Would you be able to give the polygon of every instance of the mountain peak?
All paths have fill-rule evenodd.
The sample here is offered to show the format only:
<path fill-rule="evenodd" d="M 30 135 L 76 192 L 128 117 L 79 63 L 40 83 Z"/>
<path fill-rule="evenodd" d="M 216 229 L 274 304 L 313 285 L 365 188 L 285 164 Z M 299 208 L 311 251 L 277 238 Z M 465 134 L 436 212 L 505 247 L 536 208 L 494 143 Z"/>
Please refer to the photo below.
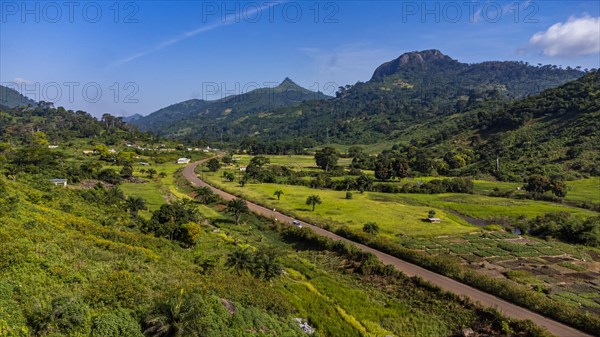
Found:
<path fill-rule="evenodd" d="M 286 78 L 279 84 L 279 87 L 288 86 L 298 86 L 297 84 L 288 77 L 284 77 Z"/>
<path fill-rule="evenodd" d="M 448 63 L 459 63 L 455 60 L 436 49 L 429 49 L 431 50 L 416 51 L 408 52 L 391 61 L 384 63 L 375 70 L 372 79 L 380 79 L 386 76 L 391 75 L 405 68 L 425 68 L 429 65 L 433 64 Z"/>

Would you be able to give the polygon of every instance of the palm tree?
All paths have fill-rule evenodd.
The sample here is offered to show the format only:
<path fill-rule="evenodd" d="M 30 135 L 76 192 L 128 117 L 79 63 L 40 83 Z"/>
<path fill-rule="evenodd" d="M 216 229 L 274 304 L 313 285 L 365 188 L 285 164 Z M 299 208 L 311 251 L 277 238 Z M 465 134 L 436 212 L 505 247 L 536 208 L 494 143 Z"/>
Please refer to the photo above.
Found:
<path fill-rule="evenodd" d="M 239 225 L 240 220 L 241 216 L 243 213 L 247 213 L 249 211 L 248 207 L 246 203 L 243 199 L 236 198 L 228 202 L 226 211 L 229 213 L 233 214 L 235 218 L 236 225 Z"/>
<path fill-rule="evenodd" d="M 121 189 L 117 187 L 113 187 L 106 190 L 105 198 L 104 202 L 108 205 L 115 205 L 120 207 L 123 204 L 121 204 L 125 198 L 125 195 Z"/>
<path fill-rule="evenodd" d="M 315 205 L 323 203 L 322 202 L 320 196 L 316 195 L 312 195 L 307 198 L 306 203 L 308 205 L 312 205 L 312 211 L 314 211 L 315 207 Z"/>
<path fill-rule="evenodd" d="M 152 179 L 157 172 L 157 170 L 153 168 L 149 168 L 146 172 L 148 174 L 148 178 L 151 178 Z"/>
<path fill-rule="evenodd" d="M 281 190 L 277 190 L 274 192 L 274 196 L 277 196 L 277 198 L 279 201 L 282 194 L 283 196 L 284 192 Z"/>
<path fill-rule="evenodd" d="M 147 207 L 144 199 L 140 197 L 133 196 L 129 196 L 125 201 L 126 207 L 129 211 L 132 218 L 137 219 L 139 210 L 147 210 Z"/>
<path fill-rule="evenodd" d="M 365 233 L 374 234 L 378 234 L 379 232 L 379 227 L 376 223 L 372 222 L 368 222 L 363 226 L 363 230 Z"/>
<path fill-rule="evenodd" d="M 254 262 L 251 254 L 248 249 L 248 247 L 244 248 L 237 247 L 235 251 L 231 252 L 228 256 L 225 266 L 235 270 L 238 275 L 241 275 L 245 271 L 253 269 Z"/>
<path fill-rule="evenodd" d="M 182 288 L 177 297 L 171 298 L 157 307 L 156 314 L 145 320 L 146 328 L 143 333 L 148 336 L 153 337 L 182 337 L 186 336 L 199 337 L 202 333 L 200 325 L 198 322 L 202 315 L 202 310 L 200 306 L 200 302 L 196 299 L 185 296 Z"/>
<path fill-rule="evenodd" d="M 283 273 L 283 268 L 277 263 L 277 259 L 274 253 L 259 253 L 254 260 L 253 268 L 252 272 L 255 277 L 260 278 L 268 282 L 275 278 L 279 276 Z"/>
<path fill-rule="evenodd" d="M 195 196 L 195 197 L 199 202 L 203 204 L 207 204 L 213 201 L 214 201 L 215 197 L 214 193 L 212 191 L 209 187 L 204 186 L 202 187 L 198 187 L 194 188 Z"/>

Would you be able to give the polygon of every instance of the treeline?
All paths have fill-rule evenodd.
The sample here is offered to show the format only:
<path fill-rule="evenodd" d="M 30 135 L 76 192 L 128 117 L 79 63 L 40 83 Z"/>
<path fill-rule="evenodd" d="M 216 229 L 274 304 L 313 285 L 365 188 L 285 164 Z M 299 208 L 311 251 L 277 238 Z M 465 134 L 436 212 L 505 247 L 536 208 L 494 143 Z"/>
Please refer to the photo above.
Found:
<path fill-rule="evenodd" d="M 363 173 L 360 169 L 354 168 L 347 170 L 337 165 L 337 153 L 331 153 L 325 158 L 319 157 L 325 153 L 329 153 L 326 149 L 315 154 L 318 165 L 326 168 L 326 172 L 295 171 L 286 166 L 270 165 L 269 157 L 261 156 L 253 157 L 247 167 L 239 183 L 244 184 L 249 181 L 264 183 L 274 183 L 304 186 L 315 188 L 326 188 L 340 191 L 342 190 L 349 191 L 354 190 L 362 192 L 371 191 L 389 193 L 427 193 L 431 194 L 442 193 L 473 193 L 473 181 L 467 178 L 433 179 L 425 182 L 395 183 L 378 182 L 370 176 Z M 219 169 L 220 165 L 216 159 L 211 159 L 208 163 L 208 168 L 215 173 Z M 233 181 L 236 175 L 231 172 L 224 172 L 224 178 Z M 342 180 L 332 178 L 345 176 Z M 229 162 L 229 156 L 222 160 Z"/>
<path fill-rule="evenodd" d="M 152 140 L 151 134 L 140 132 L 134 127 L 124 122 L 122 117 L 116 117 L 106 113 L 99 120 L 84 111 L 77 111 L 67 110 L 62 107 L 55 108 L 47 105 L 38 105 L 30 107 L 21 107 L 9 109 L 0 109 L 0 140 L 9 141 L 13 143 L 27 143 L 29 137 L 36 132 L 43 132 L 48 136 L 47 140 L 52 144 L 65 144 L 75 139 L 86 138 L 93 138 L 100 142 L 110 145 L 116 144 L 122 140 L 130 141 L 139 140 Z"/>
<path fill-rule="evenodd" d="M 521 229 L 527 231 L 529 234 L 547 239 L 557 239 L 565 242 L 584 245 L 594 247 L 600 247 L 600 217 L 592 217 L 585 219 L 580 218 L 566 212 L 560 212 L 556 213 L 552 213 L 537 217 L 524 222 L 520 222 L 518 225 Z"/>
<path fill-rule="evenodd" d="M 304 138 L 297 140 L 267 140 L 258 139 L 254 137 L 248 137 L 241 141 L 239 145 L 240 150 L 252 155 L 268 154 L 273 155 L 288 155 L 292 154 L 299 155 L 308 153 L 305 149 L 314 147 L 318 144 L 312 139 L 308 138 Z"/>

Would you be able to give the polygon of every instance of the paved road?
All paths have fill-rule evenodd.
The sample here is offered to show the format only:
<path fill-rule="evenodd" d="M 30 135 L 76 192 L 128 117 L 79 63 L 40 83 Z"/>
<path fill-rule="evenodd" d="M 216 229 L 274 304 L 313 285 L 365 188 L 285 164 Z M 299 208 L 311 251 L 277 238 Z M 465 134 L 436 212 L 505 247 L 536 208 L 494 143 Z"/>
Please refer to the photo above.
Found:
<path fill-rule="evenodd" d="M 372 253 L 385 264 L 392 265 L 409 276 L 418 276 L 444 290 L 467 297 L 486 306 L 495 308 L 505 315 L 517 319 L 529 319 L 539 325 L 544 327 L 553 334 L 560 337 L 570 337 L 591 336 L 561 323 L 511 303 L 462 283 L 387 254 L 364 245 L 347 239 L 323 229 L 301 221 L 300 222 L 304 227 L 308 227 L 320 235 L 336 240 L 341 240 L 352 244 L 364 251 Z M 216 188 L 199 179 L 195 173 L 195 167 L 207 159 L 192 163 L 184 168 L 183 175 L 192 184 L 196 186 L 206 186 L 225 200 L 230 200 L 236 198 L 236 196 Z M 295 219 L 278 212 L 247 201 L 248 208 L 255 213 L 270 218 L 275 218 L 279 221 L 289 223 Z"/>

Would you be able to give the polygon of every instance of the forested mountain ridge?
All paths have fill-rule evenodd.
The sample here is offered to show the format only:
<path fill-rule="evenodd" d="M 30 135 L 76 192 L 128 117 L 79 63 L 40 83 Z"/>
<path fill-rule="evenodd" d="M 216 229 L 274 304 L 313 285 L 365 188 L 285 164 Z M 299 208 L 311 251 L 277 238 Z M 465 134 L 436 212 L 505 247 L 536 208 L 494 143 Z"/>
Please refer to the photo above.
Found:
<path fill-rule="evenodd" d="M 0 107 L 11 108 L 21 106 L 27 106 L 31 104 L 36 104 L 36 102 L 29 98 L 21 94 L 17 91 L 11 88 L 4 86 L 0 85 Z"/>
<path fill-rule="evenodd" d="M 340 88 L 333 100 L 315 100 L 280 108 L 272 111 L 246 109 L 247 113 L 235 113 L 223 114 L 221 109 L 196 114 L 196 121 L 182 111 L 198 111 L 204 108 L 205 101 L 190 101 L 167 108 L 152 115 L 132 122 L 144 128 L 144 119 L 148 122 L 156 116 L 167 114 L 178 122 L 164 124 L 162 119 L 157 119 L 150 130 L 168 127 L 163 134 L 174 137 L 212 141 L 238 142 L 245 137 L 252 136 L 260 140 L 279 141 L 300 141 L 323 143 L 364 144 L 397 141 L 405 137 L 407 129 L 415 124 L 471 110 L 489 101 L 506 102 L 536 94 L 545 89 L 555 87 L 582 76 L 584 72 L 577 69 L 564 69 L 554 66 L 533 66 L 523 62 L 486 62 L 474 64 L 461 63 L 436 50 L 407 53 L 378 67 L 370 81 Z"/>
<path fill-rule="evenodd" d="M 0 141 L 7 141 L 12 143 L 19 144 L 27 142 L 35 132 L 43 132 L 47 142 L 52 144 L 65 143 L 73 140 L 86 138 L 100 140 L 110 145 L 122 140 L 131 141 L 142 138 L 147 139 L 152 137 L 148 134 L 141 133 L 134 127 L 124 122 L 122 118 L 106 114 L 99 120 L 88 113 L 83 111 L 75 111 L 67 110 L 62 107 L 55 108 L 51 105 L 40 102 L 28 107 L 0 108 Z"/>
<path fill-rule="evenodd" d="M 410 164 L 412 169 L 426 175 L 434 174 L 463 176 L 467 175 L 492 174 L 503 180 L 521 181 L 533 173 L 572 179 L 578 175 L 600 175 L 597 165 L 600 158 L 600 71 L 594 71 L 577 80 L 565 84 L 560 87 L 546 90 L 538 95 L 516 101 L 490 100 L 473 109 L 448 116 L 440 116 L 415 123 L 406 129 L 397 145 L 381 154 L 385 157 L 390 156 L 406 159 Z M 369 168 L 374 169 L 373 162 Z"/>
<path fill-rule="evenodd" d="M 264 113 L 281 108 L 295 105 L 304 101 L 329 99 L 330 97 L 320 92 L 313 92 L 298 85 L 286 77 L 277 87 L 260 88 L 236 95 L 229 96 L 215 100 L 192 99 L 163 108 L 145 117 L 136 116 L 126 120 L 142 129 L 158 133 L 162 135 L 177 137 L 197 137 L 201 138 L 206 130 L 220 129 L 221 125 L 226 125 L 248 115 Z"/>

